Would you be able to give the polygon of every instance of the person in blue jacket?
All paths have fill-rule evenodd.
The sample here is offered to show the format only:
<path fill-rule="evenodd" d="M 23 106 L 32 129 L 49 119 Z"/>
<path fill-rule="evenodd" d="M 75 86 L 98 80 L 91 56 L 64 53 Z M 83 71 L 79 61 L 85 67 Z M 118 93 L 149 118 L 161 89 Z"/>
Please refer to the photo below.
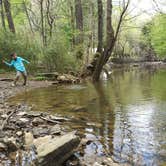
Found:
<path fill-rule="evenodd" d="M 30 63 L 30 62 L 26 60 L 21 57 L 17 56 L 17 55 L 16 53 L 12 53 L 11 56 L 12 59 L 10 63 L 7 62 L 3 60 L 3 64 L 4 62 L 7 66 L 12 67 L 14 67 L 16 70 L 16 77 L 13 84 L 11 85 L 15 86 L 21 75 L 23 76 L 24 80 L 23 86 L 25 86 L 27 82 L 27 74 L 26 69 L 24 65 L 24 62 L 28 64 Z"/>

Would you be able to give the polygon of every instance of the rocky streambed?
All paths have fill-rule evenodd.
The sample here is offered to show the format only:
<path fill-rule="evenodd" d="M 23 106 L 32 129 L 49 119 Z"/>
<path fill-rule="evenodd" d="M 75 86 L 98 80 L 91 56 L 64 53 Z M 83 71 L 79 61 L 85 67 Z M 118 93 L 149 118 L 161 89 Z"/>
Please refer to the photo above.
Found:
<path fill-rule="evenodd" d="M 68 166 L 85 165 L 92 165 L 97 166 L 108 165 L 118 165 L 113 162 L 111 158 L 105 156 L 98 158 L 97 156 L 93 156 L 88 159 L 83 158 L 84 153 L 83 150 L 85 146 L 89 143 L 90 140 L 82 139 L 77 135 L 76 131 L 71 131 L 65 124 L 66 122 L 74 120 L 70 117 L 63 117 L 59 115 L 39 112 L 38 111 L 34 112 L 32 111 L 30 106 L 21 104 L 13 105 L 7 102 L 8 98 L 22 92 L 30 90 L 34 88 L 45 87 L 52 85 L 52 82 L 44 81 L 30 81 L 28 86 L 26 87 L 19 86 L 15 87 L 11 87 L 11 78 L 5 78 L 0 81 L 0 142 L 0 165 L 5 166 L 29 166 L 33 165 L 50 166 L 57 166 L 64 165 Z"/>
<path fill-rule="evenodd" d="M 80 140 L 78 136 L 76 136 L 75 131 L 71 132 L 66 128 L 64 127 L 63 122 L 69 120 L 69 119 L 56 115 L 50 115 L 46 113 L 34 112 L 31 111 L 31 107 L 24 105 L 19 104 L 17 105 L 12 105 L 5 100 L 19 92 L 32 89 L 32 88 L 43 87 L 50 85 L 50 82 L 30 82 L 28 87 L 11 87 L 10 79 L 6 79 L 1 81 L 0 82 L 0 130 L 0 164 L 6 166 L 15 165 L 19 166 L 20 165 L 24 166 L 33 165 L 60 165 L 64 164 L 67 159 L 73 154 L 75 149 L 79 146 Z"/>

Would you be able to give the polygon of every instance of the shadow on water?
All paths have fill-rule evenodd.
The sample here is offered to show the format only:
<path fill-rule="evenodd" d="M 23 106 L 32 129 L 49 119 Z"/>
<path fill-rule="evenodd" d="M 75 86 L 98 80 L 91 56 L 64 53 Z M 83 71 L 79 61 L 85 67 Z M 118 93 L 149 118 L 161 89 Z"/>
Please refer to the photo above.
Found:
<path fill-rule="evenodd" d="M 89 145 L 86 145 L 84 149 L 85 157 L 93 155 L 100 156 L 107 155 L 111 155 L 115 161 L 122 163 L 127 163 L 139 165 L 162 165 L 166 164 L 166 124 L 165 120 L 166 116 L 166 88 L 165 84 L 166 80 L 166 71 L 162 70 L 154 70 L 148 69 L 144 70 L 137 68 L 134 69 L 118 70 L 112 73 L 109 80 L 100 82 L 96 84 L 89 83 L 82 85 L 74 85 L 55 87 L 56 86 L 39 89 L 21 94 L 10 100 L 13 102 L 20 102 L 33 105 L 34 111 L 47 111 L 53 113 L 57 113 L 66 116 L 74 117 L 72 122 L 67 123 L 68 126 L 73 129 L 77 129 L 80 136 L 92 141 Z M 76 111 L 74 110 L 79 107 L 85 107 L 80 111 Z"/>

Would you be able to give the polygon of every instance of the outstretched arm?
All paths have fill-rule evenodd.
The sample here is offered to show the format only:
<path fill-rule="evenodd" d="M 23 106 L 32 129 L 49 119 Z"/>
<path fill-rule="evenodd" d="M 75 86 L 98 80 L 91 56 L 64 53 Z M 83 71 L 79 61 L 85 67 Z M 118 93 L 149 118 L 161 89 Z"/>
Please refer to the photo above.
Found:
<path fill-rule="evenodd" d="M 23 62 L 27 63 L 27 64 L 31 63 L 29 61 L 23 58 L 21 58 Z"/>
<path fill-rule="evenodd" d="M 9 63 L 3 60 L 3 64 L 4 63 L 8 66 L 10 67 L 13 66 L 13 62 Z"/>

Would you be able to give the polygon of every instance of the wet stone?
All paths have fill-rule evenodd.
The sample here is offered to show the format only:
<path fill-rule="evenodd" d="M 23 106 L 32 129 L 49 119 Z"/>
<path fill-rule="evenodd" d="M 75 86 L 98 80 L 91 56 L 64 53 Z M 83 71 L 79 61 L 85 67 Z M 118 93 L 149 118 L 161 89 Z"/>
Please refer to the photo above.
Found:
<path fill-rule="evenodd" d="M 50 134 L 55 135 L 57 135 L 61 133 L 61 130 L 60 125 L 56 124 L 58 125 L 53 126 L 50 130 Z"/>
<path fill-rule="evenodd" d="M 21 112 L 17 113 L 17 116 L 22 116 L 20 117 L 27 115 L 27 113 L 25 112 Z"/>
<path fill-rule="evenodd" d="M 18 148 L 16 144 L 16 139 L 12 137 L 9 139 L 10 138 L 5 138 L 4 141 L 5 146 L 6 145 L 9 152 L 13 152 L 17 150 Z"/>
<path fill-rule="evenodd" d="M 34 117 L 40 117 L 42 114 L 39 112 L 27 112 L 27 117 L 31 118 Z"/>
<path fill-rule="evenodd" d="M 82 139 L 80 144 L 83 146 L 85 146 L 91 144 L 93 141 L 89 139 L 85 138 Z"/>
<path fill-rule="evenodd" d="M 0 152 L 3 152 L 7 150 L 7 147 L 4 143 L 0 142 Z"/>
<path fill-rule="evenodd" d="M 41 118 L 37 117 L 33 119 L 32 124 L 35 126 L 37 126 L 44 123 L 44 122 Z"/>
<path fill-rule="evenodd" d="M 83 106 L 74 106 L 71 110 L 71 111 L 78 112 L 83 112 L 87 111 L 87 108 Z"/>
<path fill-rule="evenodd" d="M 23 134 L 23 132 L 21 131 L 17 131 L 16 134 L 18 137 L 22 136 Z"/>
<path fill-rule="evenodd" d="M 22 128 L 26 127 L 26 122 L 20 120 L 16 122 L 16 126 L 17 125 Z"/>
<path fill-rule="evenodd" d="M 41 128 L 36 127 L 34 128 L 33 129 L 33 133 L 34 137 L 44 136 L 48 134 L 49 133 L 49 129 L 47 128 L 43 128 L 39 127 Z"/>
<path fill-rule="evenodd" d="M 25 146 L 28 148 L 33 144 L 34 138 L 32 133 L 30 132 L 25 132 L 25 137 L 24 135 L 25 139 Z"/>
<path fill-rule="evenodd" d="M 56 116 L 55 116 L 52 115 L 49 117 L 53 120 L 61 122 L 67 121 L 70 120 L 64 117 Z"/>

